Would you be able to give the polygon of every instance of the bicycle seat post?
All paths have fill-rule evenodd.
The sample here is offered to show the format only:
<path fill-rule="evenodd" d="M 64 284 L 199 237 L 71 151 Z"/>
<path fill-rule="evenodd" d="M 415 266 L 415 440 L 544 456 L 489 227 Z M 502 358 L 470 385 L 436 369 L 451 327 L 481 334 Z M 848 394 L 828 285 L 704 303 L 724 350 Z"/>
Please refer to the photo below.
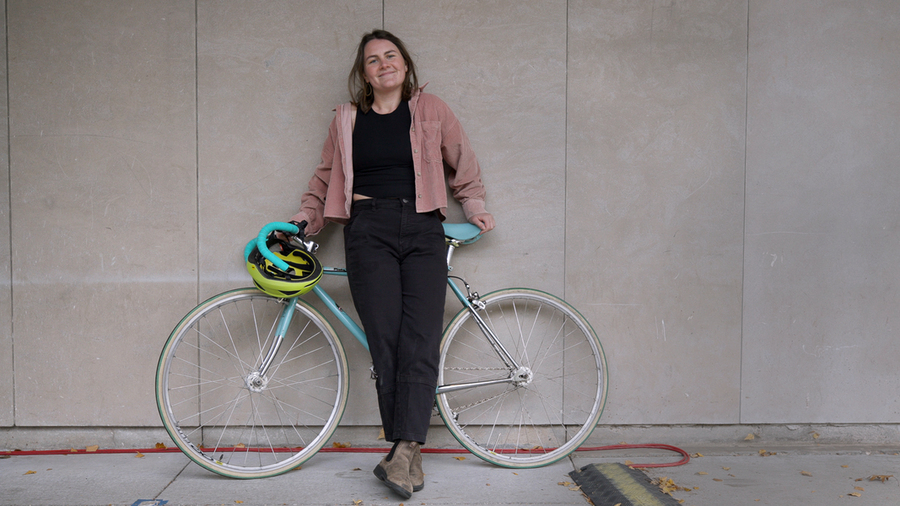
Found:
<path fill-rule="evenodd" d="M 448 248 L 447 249 L 447 261 L 448 271 L 452 271 L 451 261 L 453 254 L 455 250 L 460 244 L 460 242 L 454 239 L 449 239 L 448 237 L 447 244 Z"/>

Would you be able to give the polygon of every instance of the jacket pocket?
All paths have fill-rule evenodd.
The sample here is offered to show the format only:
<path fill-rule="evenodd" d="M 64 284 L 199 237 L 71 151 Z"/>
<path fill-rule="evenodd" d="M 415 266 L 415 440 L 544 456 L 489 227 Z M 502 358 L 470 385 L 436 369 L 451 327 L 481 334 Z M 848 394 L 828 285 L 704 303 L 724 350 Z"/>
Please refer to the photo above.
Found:
<path fill-rule="evenodd" d="M 430 164 L 435 162 L 442 163 L 441 144 L 442 137 L 441 134 L 441 125 L 440 121 L 423 121 L 421 125 L 423 140 L 423 146 L 424 152 L 423 157 L 426 162 Z"/>

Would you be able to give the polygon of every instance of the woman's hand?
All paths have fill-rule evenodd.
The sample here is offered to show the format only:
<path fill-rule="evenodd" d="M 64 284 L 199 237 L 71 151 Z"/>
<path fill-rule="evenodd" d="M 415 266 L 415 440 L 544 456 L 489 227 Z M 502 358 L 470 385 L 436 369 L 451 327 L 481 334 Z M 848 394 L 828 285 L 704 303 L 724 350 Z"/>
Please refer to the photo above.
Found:
<path fill-rule="evenodd" d="M 489 231 L 493 229 L 495 225 L 495 221 L 493 216 L 489 213 L 481 213 L 471 217 L 469 221 L 474 224 L 480 228 L 482 234 Z"/>

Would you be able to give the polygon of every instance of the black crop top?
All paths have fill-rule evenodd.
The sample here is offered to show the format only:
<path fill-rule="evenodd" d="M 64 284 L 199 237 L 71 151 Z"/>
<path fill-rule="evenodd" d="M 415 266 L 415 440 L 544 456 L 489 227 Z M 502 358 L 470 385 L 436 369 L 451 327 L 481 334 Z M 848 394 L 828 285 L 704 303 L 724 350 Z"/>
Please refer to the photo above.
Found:
<path fill-rule="evenodd" d="M 381 115 L 370 109 L 366 114 L 357 109 L 352 139 L 353 168 L 354 172 L 353 189 L 354 193 L 377 198 L 415 198 L 415 181 L 410 137 L 411 119 L 408 102 L 403 100 L 394 112 Z"/>

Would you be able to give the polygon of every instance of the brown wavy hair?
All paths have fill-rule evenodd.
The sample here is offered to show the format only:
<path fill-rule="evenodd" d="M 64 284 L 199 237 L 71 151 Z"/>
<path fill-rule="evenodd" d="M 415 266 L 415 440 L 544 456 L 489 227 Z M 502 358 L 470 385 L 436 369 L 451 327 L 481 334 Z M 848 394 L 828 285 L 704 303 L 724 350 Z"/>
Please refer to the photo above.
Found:
<path fill-rule="evenodd" d="M 398 49 L 408 68 L 402 88 L 402 100 L 409 100 L 418 87 L 418 82 L 415 65 L 407 49 L 400 39 L 386 30 L 375 30 L 371 32 L 364 34 L 358 46 L 355 60 L 348 79 L 348 87 L 352 103 L 364 113 L 369 111 L 374 101 L 374 95 L 365 80 L 365 47 L 367 43 L 375 39 L 386 40 L 394 44 Z"/>

